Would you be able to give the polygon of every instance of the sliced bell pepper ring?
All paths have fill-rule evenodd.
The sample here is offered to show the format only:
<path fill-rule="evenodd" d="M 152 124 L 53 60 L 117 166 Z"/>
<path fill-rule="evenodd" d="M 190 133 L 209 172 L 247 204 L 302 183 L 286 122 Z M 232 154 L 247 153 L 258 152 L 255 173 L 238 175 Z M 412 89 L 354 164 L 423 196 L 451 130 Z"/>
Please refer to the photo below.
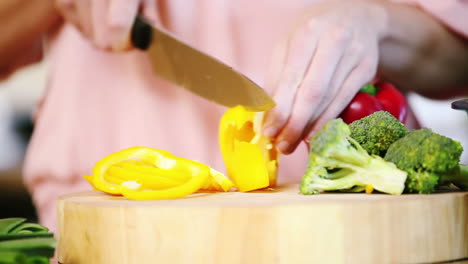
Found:
<path fill-rule="evenodd" d="M 168 181 L 169 184 L 175 185 L 187 181 L 190 177 L 187 171 L 187 169 L 180 165 L 182 159 L 181 158 L 175 157 L 171 158 L 176 162 L 170 167 L 162 168 L 151 165 L 149 165 L 145 162 L 136 162 L 132 160 L 126 160 L 119 163 L 113 166 L 109 170 L 116 168 L 120 168 L 121 173 L 116 175 L 117 176 L 123 177 L 127 178 L 139 173 L 142 174 L 146 174 L 154 176 L 154 179 L 147 179 L 157 181 L 159 178 L 162 181 Z M 126 175 L 125 172 L 129 172 L 131 174 Z M 113 175 L 112 173 L 109 174 Z"/>
<path fill-rule="evenodd" d="M 186 182 L 182 184 L 175 187 L 160 190 L 144 189 L 140 188 L 136 189 L 130 188 L 123 184 L 120 186 L 120 190 L 123 196 L 130 199 L 137 200 L 145 200 L 168 199 L 172 199 L 181 198 L 190 194 L 192 194 L 199 190 L 208 179 L 210 176 L 210 171 L 208 166 L 192 166 L 188 167 L 191 171 L 191 178 Z"/>
<path fill-rule="evenodd" d="M 108 182 L 114 184 L 120 185 L 121 183 L 126 181 L 126 179 L 122 178 L 118 178 L 110 175 L 106 173 L 104 177 L 107 183 Z M 94 190 L 101 191 L 102 188 L 98 188 L 94 182 L 94 175 L 82 175 L 82 177 L 90 183 Z M 118 195 L 117 193 L 116 195 Z"/>
<path fill-rule="evenodd" d="M 211 190 L 218 191 L 227 191 L 233 187 L 233 183 L 221 173 L 204 164 L 191 160 L 175 156 L 166 151 L 144 147 L 132 147 L 109 155 L 97 162 L 93 170 L 93 176 L 86 175 L 82 176 L 96 189 L 111 194 L 128 196 L 129 199 L 141 199 L 145 200 L 156 199 L 171 199 L 171 197 L 181 197 L 197 191 L 201 189 L 205 186 Z M 193 178 L 200 178 L 204 179 L 200 184 Z M 137 194 L 134 192 L 143 192 L 144 194 Z"/>
<path fill-rule="evenodd" d="M 93 169 L 93 178 L 92 176 L 93 185 L 96 189 L 110 194 L 120 194 L 120 185 L 106 180 L 105 176 L 109 168 L 114 165 L 124 160 L 135 160 L 148 161 L 146 160 L 154 161 L 158 159 L 162 159 L 168 156 L 170 157 L 173 155 L 167 151 L 143 147 L 131 147 L 114 153 L 109 155 L 98 161 Z"/>
<path fill-rule="evenodd" d="M 92 189 L 98 190 L 95 186 L 93 178 L 95 177 L 92 175 L 82 175 L 82 177 L 94 188 Z"/>
<path fill-rule="evenodd" d="M 184 183 L 168 177 L 161 176 L 161 174 L 164 174 L 164 170 L 157 168 L 149 168 L 131 164 L 132 167 L 127 166 L 123 167 L 117 166 L 113 166 L 108 169 L 107 174 L 120 180 L 119 185 L 126 181 L 135 181 L 140 184 L 147 188 L 160 189 L 171 188 Z"/>

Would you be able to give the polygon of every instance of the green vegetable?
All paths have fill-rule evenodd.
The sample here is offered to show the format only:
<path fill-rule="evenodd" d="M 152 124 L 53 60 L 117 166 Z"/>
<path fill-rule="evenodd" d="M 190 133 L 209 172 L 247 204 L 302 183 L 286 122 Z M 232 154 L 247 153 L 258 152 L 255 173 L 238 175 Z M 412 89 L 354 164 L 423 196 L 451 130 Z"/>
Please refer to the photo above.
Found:
<path fill-rule="evenodd" d="M 47 228 L 41 225 L 33 223 L 26 223 L 26 219 L 22 218 L 8 218 L 4 219 L 0 219 L 0 264 L 43 264 L 50 263 L 49 259 L 54 255 L 56 243 L 53 233 L 48 232 Z"/>
<path fill-rule="evenodd" d="M 0 241 L 0 256 L 2 251 L 14 251 L 22 253 L 28 256 L 34 256 L 53 257 L 55 249 L 56 242 L 54 238 L 37 238 L 19 239 L 15 239 L 3 241 Z"/>
<path fill-rule="evenodd" d="M 372 114 L 353 122 L 349 125 L 351 132 L 351 137 L 357 141 L 369 154 L 377 155 L 384 157 L 387 150 L 393 143 L 407 134 L 407 130 L 404 124 L 387 111 L 377 111 Z"/>
<path fill-rule="evenodd" d="M 28 257 L 24 254 L 19 252 L 13 251 L 2 251 L 0 257 L 0 264 L 48 264 L 50 263 L 49 258 L 45 257 Z"/>
<path fill-rule="evenodd" d="M 11 232 L 8 233 L 13 234 L 23 234 L 36 233 L 34 234 L 41 233 L 47 233 L 48 231 L 49 230 L 45 227 L 41 225 L 34 223 L 24 223 L 20 225 L 9 231 Z"/>
<path fill-rule="evenodd" d="M 6 234 L 10 233 L 10 231 L 19 226 L 27 220 L 23 218 L 6 218 L 4 219 L 0 219 L 0 235 Z"/>
<path fill-rule="evenodd" d="M 47 237 L 53 237 L 53 233 L 45 232 L 40 232 L 36 233 L 20 233 L 12 234 L 0 235 L 0 241 L 2 241 L 14 239 L 36 238 Z"/>
<path fill-rule="evenodd" d="M 461 169 L 459 164 L 460 158 L 463 148 L 459 142 L 439 134 L 427 128 L 410 131 L 407 135 L 393 143 L 389 148 L 385 156 L 385 160 L 392 162 L 399 168 L 407 172 L 408 174 L 405 191 L 412 193 L 417 193 L 426 194 L 433 193 L 439 184 L 445 184 L 449 182 L 461 186 L 467 183 L 467 177 L 466 168 Z"/>
<path fill-rule="evenodd" d="M 448 173 L 441 175 L 440 184 L 441 185 L 455 184 L 457 187 L 463 190 L 468 190 L 468 165 L 466 165 L 460 164 L 459 167 L 450 173 Z"/>
<path fill-rule="evenodd" d="M 396 195 L 403 193 L 406 176 L 406 172 L 400 170 L 393 164 L 384 160 L 378 156 L 373 156 L 368 154 L 357 141 L 352 138 L 349 126 L 340 118 L 329 121 L 317 134 L 311 138 L 308 166 L 305 174 L 302 178 L 299 191 L 303 194 L 315 194 L 325 191 L 363 190 L 363 187 L 370 185 L 375 189 L 382 192 Z"/>
<path fill-rule="evenodd" d="M 0 254 L 0 264 L 4 264 L 21 263 L 21 264 L 26 263 L 27 257 L 23 254 L 19 252 L 13 251 L 1 251 Z"/>

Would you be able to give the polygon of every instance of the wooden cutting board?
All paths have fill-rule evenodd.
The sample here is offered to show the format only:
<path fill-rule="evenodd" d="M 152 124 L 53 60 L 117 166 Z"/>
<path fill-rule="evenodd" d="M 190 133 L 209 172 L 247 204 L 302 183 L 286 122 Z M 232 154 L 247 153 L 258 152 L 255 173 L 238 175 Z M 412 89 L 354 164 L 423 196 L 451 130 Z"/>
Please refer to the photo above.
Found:
<path fill-rule="evenodd" d="M 309 196 L 300 195 L 296 185 L 289 185 L 275 190 L 247 193 L 240 192 L 197 194 L 182 199 L 158 201 L 131 201 L 121 197 L 113 197 L 97 192 L 88 192 L 62 196 L 58 203 L 58 260 L 64 264 L 100 264 L 169 263 L 173 264 L 252 263 L 259 264 L 286 263 L 291 264 L 314 263 L 423 263 L 452 260 L 468 257 L 468 192 L 456 192 L 427 195 L 409 195 L 393 196 L 381 194 L 324 194 Z"/>

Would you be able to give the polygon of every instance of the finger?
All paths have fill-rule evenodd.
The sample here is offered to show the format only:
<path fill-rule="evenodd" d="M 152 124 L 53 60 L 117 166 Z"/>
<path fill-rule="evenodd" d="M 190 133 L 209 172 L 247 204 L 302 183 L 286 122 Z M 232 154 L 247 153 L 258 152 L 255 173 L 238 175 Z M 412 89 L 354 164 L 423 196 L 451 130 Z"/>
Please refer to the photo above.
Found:
<path fill-rule="evenodd" d="M 116 0 L 110 0 L 109 5 L 109 9 L 107 15 L 107 23 L 108 29 L 106 38 L 108 42 L 112 49 L 116 51 L 120 51 L 125 50 L 131 47 L 130 40 L 130 34 L 131 28 L 136 17 L 139 9 L 140 1 Z"/>
<path fill-rule="evenodd" d="M 326 109 L 328 105 L 336 96 L 340 92 L 343 87 L 344 81 L 348 78 L 350 74 L 358 65 L 364 56 L 364 50 L 363 45 L 359 44 L 357 46 L 352 43 L 349 47 L 342 56 L 342 57 L 332 78 L 329 87 L 329 96 L 330 100 L 326 103 L 322 103 L 317 106 L 317 109 L 311 117 L 305 129 L 304 128 L 303 136 L 308 134 L 315 119 Z"/>
<path fill-rule="evenodd" d="M 91 6 L 92 23 L 94 43 L 98 48 L 108 50 L 110 49 L 109 40 L 107 39 L 106 30 L 108 30 L 107 25 L 106 11 L 108 10 L 109 6 L 109 0 L 100 0 L 94 2 L 92 8 Z"/>
<path fill-rule="evenodd" d="M 280 75 L 284 66 L 286 63 L 287 54 L 288 46 L 288 42 L 285 38 L 273 51 L 272 59 L 269 65 L 269 68 L 267 72 L 267 78 L 265 82 L 265 87 L 266 91 L 269 95 L 273 96 L 276 91 L 276 85 L 279 81 Z"/>
<path fill-rule="evenodd" d="M 305 131 L 307 124 L 315 119 L 329 103 L 333 98 L 334 94 L 331 90 L 331 83 L 340 62 L 346 49 L 346 46 L 349 40 L 349 34 L 340 31 L 325 35 L 318 45 L 317 51 L 310 66 L 306 76 L 300 87 L 296 96 L 291 116 L 284 128 L 278 136 L 276 146 L 279 151 L 285 154 L 291 153 L 297 146 L 300 142 Z"/>
<path fill-rule="evenodd" d="M 83 33 L 82 27 L 80 23 L 75 4 L 74 0 L 57 0 L 55 5 L 57 9 L 63 17 L 67 23 L 72 24 L 76 29 L 82 33 Z"/>
<path fill-rule="evenodd" d="M 349 76 L 354 69 L 358 66 L 360 61 L 362 61 L 365 56 L 364 45 L 359 42 L 355 41 L 347 48 L 341 60 L 333 77 L 330 85 L 332 94 L 337 94 L 342 88 L 345 81 Z M 323 110 L 321 108 L 321 113 Z"/>
<path fill-rule="evenodd" d="M 93 34 L 91 7 L 91 5 L 90 0 L 78 0 L 75 5 L 76 7 L 76 13 L 78 17 L 81 29 L 81 31 L 85 37 L 90 38 L 92 38 Z"/>
<path fill-rule="evenodd" d="M 280 74 L 280 78 L 276 85 L 273 98 L 277 104 L 276 107 L 269 111 L 265 117 L 264 128 L 264 135 L 270 138 L 274 138 L 286 124 L 292 110 L 292 106 L 294 102 L 295 95 L 305 75 L 316 50 L 317 42 L 317 33 L 312 27 L 307 27 L 300 31 L 296 32 L 288 45 L 286 63 Z"/>
<path fill-rule="evenodd" d="M 377 67 L 377 60 L 372 60 L 372 58 L 377 58 L 373 56 L 369 56 L 364 62 L 359 65 L 351 72 L 349 76 L 344 82 L 340 91 L 320 117 L 314 122 L 309 133 L 305 138 L 307 141 L 329 121 L 332 119 L 337 118 L 344 109 L 349 104 L 361 87 L 367 83 L 372 80 L 375 75 Z"/>
<path fill-rule="evenodd" d="M 337 94 L 341 92 L 343 88 L 344 82 L 350 75 L 358 65 L 359 61 L 362 61 L 363 54 L 359 51 L 353 48 L 349 48 L 343 56 L 341 60 L 335 73 L 330 86 L 332 95 L 334 100 Z M 314 123 L 314 119 L 310 119 L 302 135 L 306 135 L 307 140 Z M 319 111 L 322 113 L 326 110 L 325 106 L 321 106 Z M 307 147 L 310 147 L 307 142 Z"/>
<path fill-rule="evenodd" d="M 159 25 L 160 23 L 158 15 L 158 11 L 157 7 L 156 0 L 143 0 L 142 4 L 141 9 L 142 14 L 149 23 L 153 25 Z"/>
<path fill-rule="evenodd" d="M 272 59 L 269 66 L 269 70 L 267 72 L 267 78 L 268 78 L 265 82 L 265 89 L 267 94 L 273 96 L 276 90 L 277 90 L 275 84 L 279 82 L 280 74 L 283 68 L 286 63 L 288 44 L 287 38 L 284 38 L 273 52 Z M 277 132 L 275 130 L 268 132 L 268 129 L 266 133 L 262 132 L 268 137 L 273 138 Z M 265 122 L 266 118 L 264 117 L 262 125 L 262 131 L 264 130 L 265 126 Z M 266 112 L 264 116 L 265 117 L 270 113 Z"/>

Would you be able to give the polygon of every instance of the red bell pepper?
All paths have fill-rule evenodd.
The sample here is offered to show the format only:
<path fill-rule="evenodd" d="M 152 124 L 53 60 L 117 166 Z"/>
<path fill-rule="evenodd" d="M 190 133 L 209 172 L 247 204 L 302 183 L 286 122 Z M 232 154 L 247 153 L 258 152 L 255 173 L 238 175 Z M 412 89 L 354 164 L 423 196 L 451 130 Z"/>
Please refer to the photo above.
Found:
<path fill-rule="evenodd" d="M 390 83 L 386 82 L 379 82 L 374 85 L 370 84 L 363 87 L 356 95 L 347 107 L 343 111 L 340 116 L 348 124 L 356 120 L 360 119 L 373 113 L 382 110 L 387 111 L 397 118 L 400 122 L 405 123 L 408 111 L 408 107 L 406 99 L 403 94 Z"/>

